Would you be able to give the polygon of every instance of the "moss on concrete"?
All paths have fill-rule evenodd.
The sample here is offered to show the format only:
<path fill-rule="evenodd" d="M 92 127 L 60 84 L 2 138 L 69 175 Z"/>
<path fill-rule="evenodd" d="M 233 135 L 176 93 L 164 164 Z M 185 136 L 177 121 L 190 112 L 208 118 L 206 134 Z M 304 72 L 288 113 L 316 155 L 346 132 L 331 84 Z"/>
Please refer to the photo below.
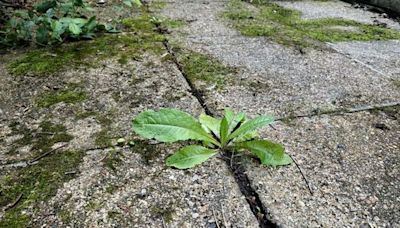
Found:
<path fill-rule="evenodd" d="M 106 156 L 102 161 L 105 167 L 106 167 L 110 170 L 115 172 L 116 170 L 116 166 L 122 162 L 122 158 L 123 154 L 119 151 L 114 149 L 112 149 Z"/>
<path fill-rule="evenodd" d="M 392 80 L 393 84 L 398 88 L 400 88 L 400 80 L 394 80 L 396 79 Z"/>
<path fill-rule="evenodd" d="M 187 24 L 186 23 L 186 22 L 182 20 L 163 19 L 161 23 L 161 26 L 168 29 L 174 29 L 182 27 Z"/>
<path fill-rule="evenodd" d="M 102 127 L 102 129 L 98 132 L 94 134 L 95 141 L 95 145 L 99 147 L 112 147 L 113 145 L 113 141 L 116 137 L 112 132 L 112 127 L 111 127 L 113 115 L 113 113 L 110 113 L 106 114 L 98 114 L 96 117 L 97 120 Z"/>
<path fill-rule="evenodd" d="M 148 165 L 152 162 L 151 161 L 155 159 L 160 154 L 160 150 L 159 149 L 158 150 L 156 145 L 149 144 L 148 142 L 139 140 L 133 140 L 135 141 L 131 141 L 129 144 L 131 147 L 132 152 L 139 154 L 140 154 L 145 164 Z"/>
<path fill-rule="evenodd" d="M 89 117 L 98 115 L 98 113 L 94 111 L 78 111 L 77 113 L 76 111 L 75 117 L 77 120 L 82 119 L 88 118 Z"/>
<path fill-rule="evenodd" d="M 20 147 L 28 145 L 32 146 L 31 150 L 33 151 L 32 155 L 36 156 L 42 153 L 44 153 L 50 150 L 54 144 L 61 142 L 68 142 L 74 138 L 66 132 L 66 128 L 62 125 L 51 123 L 53 122 L 45 121 L 39 125 L 39 130 L 31 130 L 22 124 L 16 123 L 11 124 L 10 127 L 12 130 L 12 134 L 16 135 L 20 134 L 24 136 L 23 137 L 15 141 L 13 145 L 12 151 L 16 151 L 18 147 Z"/>
<path fill-rule="evenodd" d="M 13 203 L 21 195 L 23 196 L 16 206 L 6 212 L 0 223 L 0 227 L 27 227 L 31 219 L 29 214 L 24 212 L 32 207 L 35 208 L 36 204 L 49 198 L 54 195 L 63 182 L 67 181 L 73 177 L 73 175 L 66 175 L 65 172 L 76 170 L 84 155 L 82 151 L 56 151 L 38 161 L 38 164 L 31 165 L 17 170 L 12 170 L 0 180 L 0 208 Z M 68 142 L 74 138 L 71 135 L 67 134 L 66 129 L 63 125 L 53 123 L 49 121 L 45 121 L 40 124 L 38 129 L 32 130 L 22 124 L 15 122 L 9 126 L 12 130 L 12 134 L 17 135 L 23 135 L 23 137 L 15 141 L 11 150 L 15 151 L 21 146 L 31 145 L 31 158 L 34 158 L 51 150 L 54 144 L 62 142 Z"/>
<path fill-rule="evenodd" d="M 74 104 L 82 101 L 86 99 L 87 97 L 86 93 L 78 86 L 74 85 L 68 85 L 63 89 L 55 91 L 51 91 L 41 94 L 36 100 L 36 104 L 38 107 L 47 108 L 55 104 L 63 102 L 69 104 Z"/>
<path fill-rule="evenodd" d="M 219 61 L 208 56 L 203 54 L 194 52 L 189 52 L 191 53 L 181 55 L 179 60 L 188 79 L 193 82 L 198 81 L 202 81 L 208 84 L 215 84 L 217 89 L 223 88 L 226 83 L 229 83 L 233 80 L 229 76 L 237 71 L 234 68 L 228 67 Z"/>
<path fill-rule="evenodd" d="M 350 20 L 329 18 L 325 19 L 305 20 L 301 18 L 301 13 L 295 10 L 287 9 L 269 1 L 254 1 L 251 3 L 258 8 L 251 10 L 245 7 L 244 3 L 238 0 L 231 0 L 228 11 L 224 13 L 224 16 L 232 21 L 235 28 L 240 31 L 243 35 L 250 36 L 266 36 L 278 43 L 285 45 L 293 45 L 303 47 L 312 47 L 319 46 L 320 42 L 359 41 L 379 40 L 400 39 L 400 32 L 375 25 L 370 25 L 357 22 Z M 338 29 L 338 26 L 351 27 L 349 30 Z"/>
<path fill-rule="evenodd" d="M 30 215 L 24 212 L 32 207 L 34 208 L 39 202 L 44 201 L 55 195 L 59 187 L 65 182 L 71 179 L 72 175 L 66 175 L 65 172 L 76 170 L 85 153 L 81 151 L 66 151 L 55 153 L 41 159 L 38 164 L 26 167 L 15 171 L 4 177 L 0 181 L 0 207 L 3 207 L 12 203 L 22 194 L 22 199 L 12 208 L 6 212 L 0 223 L 0 227 L 29 227 Z"/>
<path fill-rule="evenodd" d="M 175 209 L 171 206 L 165 205 L 159 206 L 154 206 L 150 208 L 150 213 L 154 215 L 156 217 L 162 217 L 167 224 L 173 220 L 173 216 L 175 212 Z"/>

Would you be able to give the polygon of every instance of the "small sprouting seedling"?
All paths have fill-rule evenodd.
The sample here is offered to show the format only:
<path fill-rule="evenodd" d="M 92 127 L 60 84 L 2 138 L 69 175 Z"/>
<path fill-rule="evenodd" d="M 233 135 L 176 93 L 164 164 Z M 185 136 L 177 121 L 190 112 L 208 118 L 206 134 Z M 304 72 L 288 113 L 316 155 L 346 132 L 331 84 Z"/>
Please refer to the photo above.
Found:
<path fill-rule="evenodd" d="M 274 166 L 287 165 L 292 162 L 291 158 L 286 154 L 282 145 L 267 140 L 259 139 L 256 129 L 260 128 L 273 122 L 273 118 L 269 116 L 261 116 L 254 119 L 248 120 L 243 112 L 236 114 L 231 110 L 226 108 L 224 117 L 221 119 L 214 118 L 205 114 L 201 114 L 198 121 L 187 113 L 173 109 L 162 109 L 157 112 L 151 110 L 140 113 L 133 121 L 133 130 L 142 137 L 149 139 L 153 138 L 162 142 L 174 142 L 184 140 L 197 140 L 203 142 L 203 146 L 197 145 L 189 145 L 179 150 L 174 154 L 166 159 L 166 165 L 181 169 L 186 169 L 202 163 L 211 157 L 217 154 L 221 151 L 228 150 L 241 152 L 247 150 L 257 156 L 260 160 L 262 164 Z"/>

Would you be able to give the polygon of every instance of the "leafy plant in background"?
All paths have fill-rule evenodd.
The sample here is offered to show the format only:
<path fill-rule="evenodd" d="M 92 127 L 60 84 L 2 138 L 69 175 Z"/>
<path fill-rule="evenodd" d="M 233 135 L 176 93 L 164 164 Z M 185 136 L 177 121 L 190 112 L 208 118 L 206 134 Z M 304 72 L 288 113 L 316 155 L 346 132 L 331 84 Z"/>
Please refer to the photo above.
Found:
<path fill-rule="evenodd" d="M 259 158 L 262 164 L 274 166 L 287 165 L 292 162 L 291 158 L 286 154 L 282 145 L 272 142 L 268 140 L 260 139 L 256 130 L 273 122 L 273 118 L 269 116 L 262 116 L 249 120 L 243 112 L 236 114 L 231 110 L 226 108 L 224 117 L 221 119 L 214 118 L 205 114 L 201 114 L 198 121 L 187 113 L 173 109 L 162 109 L 157 112 L 151 110 L 140 113 L 137 117 L 133 119 L 133 130 L 142 137 L 149 139 L 153 138 L 162 142 L 174 142 L 184 140 L 194 140 L 201 141 L 204 145 L 193 145 L 185 146 L 167 159 L 167 165 L 181 169 L 186 169 L 202 163 L 213 156 L 226 150 L 240 152 L 247 150 Z"/>
<path fill-rule="evenodd" d="M 23 43 L 28 43 L 32 42 L 41 45 L 60 43 L 68 39 L 92 39 L 96 32 L 117 32 L 115 26 L 105 23 L 99 23 L 95 16 L 88 16 L 93 9 L 88 6 L 83 0 L 48 0 L 37 4 L 31 9 L 16 10 L 10 19 L 6 22 L 5 26 L 0 27 L 0 44 L 7 46 L 14 46 Z M 140 0 L 125 0 L 124 3 L 129 6 L 133 4 L 140 6 L 141 4 Z"/>

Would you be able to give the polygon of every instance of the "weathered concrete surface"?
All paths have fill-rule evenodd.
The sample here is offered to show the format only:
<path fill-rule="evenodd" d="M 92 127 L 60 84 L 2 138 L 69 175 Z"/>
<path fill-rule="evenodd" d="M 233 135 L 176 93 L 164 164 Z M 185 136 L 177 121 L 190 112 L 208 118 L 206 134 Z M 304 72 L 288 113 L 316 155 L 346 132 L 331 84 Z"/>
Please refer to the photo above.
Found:
<path fill-rule="evenodd" d="M 379 23 L 380 24 L 386 24 L 389 28 L 400 29 L 400 24 L 390 19 L 384 17 L 376 13 L 360 9 L 355 9 L 351 4 L 336 0 L 331 1 L 273 1 L 282 6 L 300 11 L 302 13 L 302 17 L 306 19 L 333 18 L 339 18 L 352 20 L 357 21 L 362 23 L 373 24 Z"/>
<path fill-rule="evenodd" d="M 266 206 L 270 209 L 272 218 L 285 227 L 357 227 L 368 224 L 372 227 L 399 227 L 400 208 L 399 204 L 400 190 L 399 166 L 400 136 L 399 118 L 399 109 L 395 109 L 397 117 L 381 112 L 371 113 L 365 112 L 340 116 L 324 116 L 294 120 L 288 123 L 278 123 L 274 125 L 275 130 L 268 129 L 264 132 L 264 136 L 284 144 L 288 153 L 294 156 L 309 182 L 314 194 L 310 194 L 302 177 L 295 165 L 277 169 L 267 169 L 254 162 L 247 163 L 247 172 L 253 182 L 253 186 L 258 192 Z M 379 130 L 376 126 L 386 126 Z"/>
<path fill-rule="evenodd" d="M 400 14 L 400 1 L 398 0 L 362 0 L 359 2 L 370 4 L 381 7 L 389 9 L 396 12 Z"/>
<path fill-rule="evenodd" d="M 371 104 L 388 103 L 400 101 L 400 92 L 390 77 L 381 75 L 359 63 L 337 52 L 322 50 L 305 50 L 306 54 L 301 54 L 298 50 L 288 47 L 283 47 L 264 38 L 255 38 L 243 37 L 219 17 L 224 11 L 227 2 L 189 2 L 185 3 L 171 3 L 163 13 L 169 17 L 191 21 L 188 25 L 179 31 L 188 34 L 186 38 L 182 38 L 178 34 L 171 39 L 181 39 L 190 49 L 207 53 L 220 60 L 227 65 L 238 68 L 239 72 L 232 83 L 226 83 L 223 89 L 217 91 L 211 86 L 205 87 L 205 93 L 209 103 L 214 109 L 221 110 L 228 104 L 235 109 L 257 113 L 272 113 L 278 116 L 300 115 L 340 108 L 347 108 Z"/>
<path fill-rule="evenodd" d="M 74 137 L 67 146 L 48 156 L 57 156 L 67 150 L 84 150 L 87 154 L 80 166 L 71 171 L 75 178 L 65 183 L 49 201 L 33 205 L 23 210 L 23 214 L 32 215 L 31 226 L 113 227 L 117 226 L 130 227 L 215 227 L 223 225 L 237 227 L 257 227 L 257 222 L 224 163 L 216 158 L 203 166 L 185 172 L 165 167 L 165 158 L 180 146 L 160 145 L 142 143 L 133 136 L 131 126 L 131 119 L 143 110 L 165 107 L 177 108 L 197 115 L 203 112 L 198 102 L 188 91 L 188 86 L 174 64 L 168 61 L 161 61 L 161 56 L 147 54 L 139 61 L 129 61 L 127 65 L 121 66 L 113 57 L 103 61 L 98 68 L 64 71 L 54 76 L 44 77 L 16 77 L 9 74 L 5 68 L 7 61 L 1 62 L 0 105 L 2 113 L 0 120 L 0 135 L 5 142 L 0 144 L 0 165 L 32 159 L 37 151 L 32 150 L 29 144 L 16 150 L 12 154 L 8 153 L 20 135 L 15 135 L 11 127 L 13 122 L 17 122 L 31 130 L 40 130 L 38 126 L 44 120 L 65 125 L 67 133 Z M 48 90 L 64 88 L 69 83 L 78 83 L 87 94 L 87 98 L 83 101 L 74 104 L 58 103 L 48 108 L 38 108 L 35 103 L 37 96 Z M 100 143 L 111 139 L 112 146 L 119 137 L 136 141 L 136 146 L 124 148 L 98 145 L 98 138 L 101 131 L 104 136 Z M 0 179 L 24 167 L 14 168 L 7 166 L 0 166 Z M 78 116 L 86 112 L 94 112 L 87 116 Z M 24 198 L 17 207 L 26 204 Z M 103 149 L 93 149 L 98 147 L 107 147 Z M 35 166 L 41 166 L 40 160 Z M 4 211 L 0 210 L 0 218 Z M 9 55 L 6 59 L 11 60 Z"/>
<path fill-rule="evenodd" d="M 355 60 L 364 64 L 369 67 L 374 71 L 382 75 L 388 75 L 395 80 L 400 80 L 400 41 L 392 40 L 394 41 L 381 41 L 359 42 L 343 42 L 330 44 L 330 46 L 339 52 L 349 56 Z"/>
<path fill-rule="evenodd" d="M 221 111 L 225 106 L 246 112 L 251 116 L 262 114 L 274 114 L 280 116 L 304 114 L 315 114 L 319 112 L 375 104 L 395 103 L 400 101 L 399 89 L 393 82 L 396 77 L 398 59 L 396 41 L 378 42 L 353 42 L 333 44 L 337 50 L 316 50 L 308 49 L 302 54 L 298 50 L 273 43 L 266 38 L 248 38 L 229 28 L 229 24 L 219 17 L 224 10 L 227 3 L 210 1 L 198 2 L 189 2 L 169 3 L 163 13 L 170 17 L 190 21 L 187 26 L 172 34 L 171 38 L 186 44 L 186 48 L 206 53 L 229 66 L 237 68 L 237 77 L 230 75 L 223 89 L 216 90 L 214 85 L 195 82 L 196 86 L 205 92 L 206 104 L 215 111 Z M 327 115 L 296 119 L 285 123 L 281 122 L 275 123 L 274 128 L 266 128 L 262 136 L 284 144 L 289 152 L 298 162 L 310 184 L 314 195 L 311 195 L 296 165 L 274 169 L 261 166 L 254 160 L 240 160 L 245 166 L 253 187 L 259 194 L 265 206 L 269 209 L 272 220 L 283 227 L 383 227 L 395 227 L 399 226 L 399 160 L 399 112 L 398 107 L 389 112 L 363 112 L 336 116 Z M 360 11 L 335 2 L 335 7 L 347 7 L 334 13 L 342 12 L 342 16 L 349 11 L 361 21 L 371 22 L 370 16 Z M 376 56 L 381 61 L 372 62 L 373 50 L 361 52 L 362 47 L 376 46 L 376 54 L 382 45 L 382 52 Z M 330 8 L 316 8 L 316 10 L 325 9 L 329 14 Z M 286 3 L 302 5 L 302 2 Z"/>

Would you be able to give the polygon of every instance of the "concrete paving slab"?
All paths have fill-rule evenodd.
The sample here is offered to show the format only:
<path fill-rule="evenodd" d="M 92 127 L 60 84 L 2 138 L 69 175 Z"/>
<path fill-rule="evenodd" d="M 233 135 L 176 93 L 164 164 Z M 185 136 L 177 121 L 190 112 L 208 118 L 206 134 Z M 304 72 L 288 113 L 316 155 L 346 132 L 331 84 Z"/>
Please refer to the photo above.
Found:
<path fill-rule="evenodd" d="M 368 112 L 361 112 L 339 115 L 323 115 L 276 123 L 273 128 L 264 129 L 262 136 L 284 144 L 289 154 L 293 155 L 310 183 L 313 194 L 311 194 L 301 174 L 295 165 L 273 169 L 261 166 L 256 160 L 242 158 L 240 162 L 245 166 L 253 187 L 270 213 L 270 218 L 281 227 L 397 227 L 399 214 L 399 153 L 399 106 L 391 110 Z M 171 39 L 176 39 L 185 44 L 188 49 L 202 52 L 238 71 L 235 79 L 230 78 L 222 89 L 216 89 L 212 85 L 204 86 L 204 82 L 194 84 L 205 92 L 206 104 L 214 111 L 220 111 L 226 107 L 231 107 L 239 111 L 244 111 L 251 116 L 262 114 L 274 114 L 280 116 L 314 114 L 325 111 L 375 104 L 395 103 L 400 101 L 399 89 L 392 83 L 393 75 L 381 74 L 341 52 L 329 50 L 298 50 L 273 43 L 265 38 L 254 38 L 242 37 L 233 31 L 225 34 L 220 31 L 226 31 L 228 24 L 218 17 L 224 10 L 226 3 L 220 2 L 208 2 L 209 7 L 201 7 L 202 2 L 195 6 L 190 6 L 185 3 L 169 3 L 164 11 L 164 15 L 181 19 L 189 18 L 197 20 L 180 30 L 188 34 L 185 38 L 176 33 L 171 34 Z M 214 31 L 219 31 L 217 36 L 203 32 L 201 28 L 210 28 Z M 186 10 L 190 15 L 181 14 L 176 17 L 184 8 L 196 7 L 195 11 Z"/>
<path fill-rule="evenodd" d="M 333 43 L 329 45 L 334 48 L 338 51 L 349 56 L 354 59 L 360 61 L 380 73 L 390 75 L 395 79 L 400 80 L 400 41 L 393 40 L 395 41 L 381 41 L 359 42 L 345 42 Z"/>
<path fill-rule="evenodd" d="M 302 17 L 305 19 L 337 18 L 347 19 L 352 20 L 363 23 L 370 24 L 384 23 L 390 28 L 400 30 L 400 24 L 390 19 L 383 17 L 382 15 L 361 9 L 354 8 L 351 4 L 340 1 L 332 0 L 334 1 L 275 1 L 273 2 L 284 7 L 294 9 L 302 12 Z"/>
<path fill-rule="evenodd" d="M 185 44 L 187 48 L 205 53 L 227 65 L 239 69 L 234 83 L 226 83 L 223 89 L 216 91 L 212 85 L 205 86 L 205 95 L 210 105 L 217 110 L 221 110 L 228 104 L 238 110 L 262 113 L 272 113 L 279 116 L 294 115 L 301 115 L 341 108 L 355 107 L 370 104 L 392 103 L 400 101 L 400 93 L 389 76 L 381 75 L 360 63 L 333 51 L 325 50 L 306 50 L 302 53 L 295 49 L 273 43 L 264 38 L 252 38 L 240 36 L 236 31 L 228 29 L 229 25 L 220 16 L 224 11 L 227 3 L 221 2 L 209 2 L 205 7 L 200 3 L 188 3 L 189 5 L 177 3 L 169 3 L 163 12 L 167 16 L 177 19 L 185 19 L 182 11 L 187 13 L 186 18 L 196 17 L 196 23 L 190 23 L 179 31 L 185 32 L 189 36 L 183 37 L 178 34 L 172 36 L 172 39 L 177 39 Z M 210 28 L 214 31 L 219 31 L 218 36 L 210 35 L 202 28 Z"/>
<path fill-rule="evenodd" d="M 256 161 L 246 163 L 247 173 L 266 207 L 270 209 L 271 216 L 277 223 L 285 227 L 399 227 L 400 183 L 399 156 L 400 148 L 399 107 L 389 112 L 365 112 L 335 116 L 324 115 L 311 118 L 302 118 L 286 123 L 278 123 L 273 126 L 277 130 L 267 129 L 262 135 L 284 144 L 288 153 L 295 158 L 309 182 L 314 194 L 310 194 L 304 181 L 299 171 L 294 164 L 290 166 L 276 169 L 261 167 Z"/>
<path fill-rule="evenodd" d="M 45 121 L 65 126 L 65 133 L 73 137 L 69 142 L 60 143 L 68 145 L 48 156 L 58 156 L 67 151 L 84 151 L 85 155 L 80 166 L 61 174 L 61 178 L 74 177 L 57 190 L 57 194 L 46 201 L 30 204 L 25 201 L 30 195 L 26 194 L 14 210 L 21 210 L 21 216 L 32 218 L 28 224 L 35 227 L 58 226 L 85 227 L 161 227 L 165 226 L 178 227 L 257 227 L 258 223 L 241 193 L 234 179 L 230 174 L 224 162 L 216 158 L 203 166 L 187 171 L 175 170 L 165 166 L 165 158 L 180 146 L 155 144 L 141 141 L 131 132 L 131 121 L 134 116 L 145 110 L 165 107 L 176 108 L 198 115 L 203 111 L 197 100 L 190 94 L 188 85 L 174 64 L 168 61 L 162 61 L 163 52 L 158 56 L 147 52 L 139 61 L 129 60 L 127 64 L 122 66 L 115 58 L 107 58 L 98 67 L 63 71 L 55 76 L 41 77 L 11 76 L 6 69 L 7 61 L 0 63 L 1 75 L 0 91 L 8 91 L 0 94 L 1 120 L 0 137 L 7 143 L 0 143 L 0 181 L 6 180 L 21 170 L 29 167 L 14 167 L 4 164 L 24 162 L 40 154 L 32 146 L 42 132 L 41 124 Z M 60 102 L 45 108 L 37 106 L 36 99 L 42 94 L 55 89 L 60 91 L 68 84 L 77 84 L 86 94 L 86 99 L 73 104 Z M 114 147 L 116 140 L 121 137 L 135 141 L 134 147 Z M 18 141 L 25 134 L 15 128 L 32 133 L 33 141 Z M 0 209 L 0 222 L 4 217 L 4 211 Z M 12 154 L 9 150 L 18 145 Z M 40 160 L 34 167 L 43 165 Z M 52 135 L 45 139 L 51 140 Z M 57 143 L 53 147 L 61 145 Z"/>

